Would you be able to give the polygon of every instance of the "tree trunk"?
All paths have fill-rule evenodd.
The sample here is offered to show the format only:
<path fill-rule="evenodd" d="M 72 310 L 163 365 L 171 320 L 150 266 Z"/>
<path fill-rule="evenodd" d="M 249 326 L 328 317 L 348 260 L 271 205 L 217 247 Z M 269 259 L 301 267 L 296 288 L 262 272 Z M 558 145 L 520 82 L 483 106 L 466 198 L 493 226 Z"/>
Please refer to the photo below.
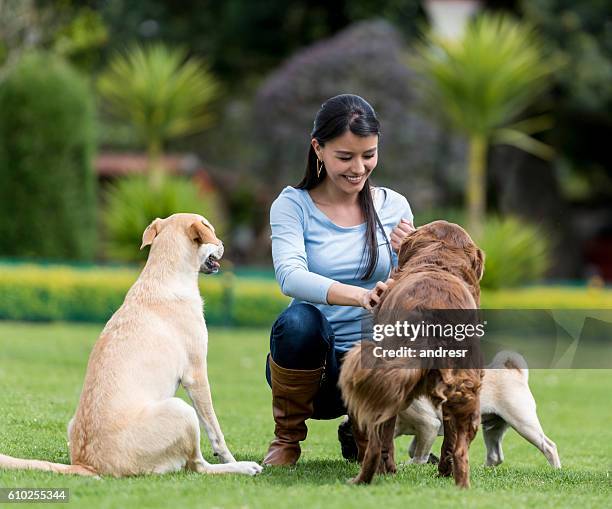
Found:
<path fill-rule="evenodd" d="M 468 175 L 466 193 L 466 205 L 468 212 L 468 229 L 471 236 L 476 240 L 480 238 L 483 232 L 486 209 L 486 171 L 487 139 L 482 135 L 471 135 L 469 143 Z"/>
<path fill-rule="evenodd" d="M 157 140 L 149 140 L 147 151 L 148 161 L 148 171 L 149 183 L 152 189 L 158 190 L 162 187 L 164 178 L 164 169 L 162 165 L 162 148 L 161 143 Z"/>

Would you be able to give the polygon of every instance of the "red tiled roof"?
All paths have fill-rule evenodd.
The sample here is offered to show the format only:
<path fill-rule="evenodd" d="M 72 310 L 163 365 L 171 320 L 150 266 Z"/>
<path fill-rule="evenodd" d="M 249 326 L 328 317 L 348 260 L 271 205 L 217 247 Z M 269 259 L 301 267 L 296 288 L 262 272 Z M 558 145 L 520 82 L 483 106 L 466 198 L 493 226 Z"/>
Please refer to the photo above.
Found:
<path fill-rule="evenodd" d="M 145 173 L 148 167 L 148 159 L 145 153 L 121 153 L 103 152 L 98 155 L 94 163 L 96 172 L 99 177 L 116 177 L 131 174 L 138 174 Z M 204 171 L 198 158 L 189 154 L 172 154 L 162 157 L 162 167 L 170 173 L 177 174 L 192 174 L 198 171 Z"/>
<path fill-rule="evenodd" d="M 124 176 L 145 173 L 148 168 L 148 159 L 145 153 L 124 153 L 102 152 L 96 158 L 94 162 L 94 166 L 96 173 L 99 178 L 108 178 L 112 179 Z M 215 187 L 208 173 L 203 166 L 200 160 L 194 154 L 170 154 L 162 157 L 162 167 L 170 174 L 191 176 L 203 191 L 213 191 Z"/>

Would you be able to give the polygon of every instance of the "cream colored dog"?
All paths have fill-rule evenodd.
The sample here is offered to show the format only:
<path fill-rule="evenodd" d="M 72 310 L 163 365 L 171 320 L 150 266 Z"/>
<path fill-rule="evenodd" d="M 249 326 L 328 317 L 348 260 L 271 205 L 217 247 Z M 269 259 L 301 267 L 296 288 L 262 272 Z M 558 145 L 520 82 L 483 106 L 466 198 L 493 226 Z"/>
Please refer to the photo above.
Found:
<path fill-rule="evenodd" d="M 521 355 L 503 350 L 496 355 L 484 373 L 480 398 L 482 430 L 486 448 L 486 466 L 497 466 L 503 462 L 502 439 L 509 426 L 514 428 L 517 432 L 541 451 L 552 467 L 560 468 L 561 464 L 555 443 L 546 436 L 539 421 L 536 411 L 536 404 L 528 384 L 528 369 Z M 402 435 L 415 435 L 409 447 L 409 454 L 413 463 L 419 464 L 435 462 L 435 457 L 430 459 L 430 451 L 436 437 L 443 434 L 443 423 L 440 409 L 436 409 L 428 399 L 418 398 L 407 408 L 398 415 L 395 428 L 395 437 Z"/>
<path fill-rule="evenodd" d="M 145 229 L 141 248 L 151 245 L 148 260 L 140 276 L 128 292 L 123 304 L 107 323 L 91 353 L 80 400 L 75 415 L 68 425 L 71 465 L 0 456 L 0 468 L 47 470 L 67 474 L 124 476 L 175 471 L 185 468 L 201 473 L 235 473 L 253 475 L 263 470 L 257 463 L 248 461 L 236 462 L 226 444 L 213 408 L 206 364 L 208 334 L 202 311 L 202 302 L 198 286 L 198 273 L 217 272 L 224 247 L 210 224 L 203 216 L 192 214 L 175 214 L 165 219 L 157 219 Z M 225 464 L 210 464 L 201 456 L 199 419 L 206 431 L 215 454 Z M 186 388 L 194 407 L 174 396 L 180 383 Z"/>

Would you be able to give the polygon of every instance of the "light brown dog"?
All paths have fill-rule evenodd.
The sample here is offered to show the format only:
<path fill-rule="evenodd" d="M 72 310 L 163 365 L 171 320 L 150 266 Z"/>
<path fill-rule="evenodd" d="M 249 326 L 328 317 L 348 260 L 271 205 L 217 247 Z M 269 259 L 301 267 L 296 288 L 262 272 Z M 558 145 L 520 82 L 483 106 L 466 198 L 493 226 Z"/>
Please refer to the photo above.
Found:
<path fill-rule="evenodd" d="M 254 475 L 263 469 L 256 463 L 248 461 L 236 462 L 226 444 L 213 408 L 206 364 L 208 334 L 202 311 L 202 301 L 198 286 L 198 273 L 216 272 L 224 249 L 212 226 L 204 217 L 194 214 L 175 214 L 165 219 L 157 219 L 145 229 L 141 248 L 152 245 L 146 266 L 127 294 L 123 304 L 105 326 L 91 353 L 80 400 L 75 415 L 68 425 L 71 465 L 0 456 L 0 468 L 45 470 L 68 474 L 125 476 L 150 473 L 167 473 L 185 468 L 201 473 L 236 473 Z M 200 430 L 198 418 L 206 430 L 215 454 L 225 464 L 210 464 L 203 458 L 200 448 Z M 193 407 L 174 395 L 180 383 L 185 387 L 193 403 Z"/>
<path fill-rule="evenodd" d="M 339 382 L 349 412 L 356 425 L 354 430 L 362 464 L 360 474 L 351 482 L 358 483 L 369 483 L 375 473 L 394 473 L 396 469 L 393 454 L 393 441 L 396 416 L 418 396 L 428 396 L 436 406 L 441 405 L 445 431 L 439 470 L 444 477 L 453 474 L 457 485 L 469 488 L 468 448 L 476 433 L 480 419 L 479 400 L 482 372 L 479 367 L 467 369 L 433 369 L 408 363 L 407 359 L 397 358 L 386 361 L 382 369 L 372 369 L 361 365 L 364 358 L 374 358 L 375 342 L 363 341 L 347 353 L 342 366 Z M 479 282 L 483 274 L 484 256 L 463 228 L 445 221 L 436 221 L 418 228 L 403 241 L 398 256 L 398 269 L 392 277 L 396 281 L 383 295 L 376 312 L 376 319 L 385 313 L 392 315 L 398 310 L 468 310 L 478 308 L 480 295 Z M 367 442 L 367 450 L 361 450 Z"/>
<path fill-rule="evenodd" d="M 528 383 L 528 369 L 524 358 L 516 352 L 499 351 L 484 371 L 480 400 L 480 406 L 482 431 L 486 448 L 485 466 L 497 466 L 504 461 L 502 442 L 505 433 L 510 426 L 542 452 L 552 467 L 562 468 L 556 444 L 545 434 L 536 411 L 536 403 Z M 395 430 L 395 437 L 402 435 L 415 435 L 409 447 L 409 454 L 414 464 L 422 464 L 436 461 L 429 452 L 437 435 L 443 435 L 443 425 L 441 409 L 436 408 L 425 396 L 414 400 L 409 407 L 398 414 Z"/>

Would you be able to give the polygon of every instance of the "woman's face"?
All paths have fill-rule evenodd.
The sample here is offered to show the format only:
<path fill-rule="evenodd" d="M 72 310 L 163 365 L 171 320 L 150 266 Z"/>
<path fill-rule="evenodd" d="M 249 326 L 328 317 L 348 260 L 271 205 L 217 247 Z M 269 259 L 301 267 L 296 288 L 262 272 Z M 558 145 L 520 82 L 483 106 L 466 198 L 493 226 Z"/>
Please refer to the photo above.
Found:
<path fill-rule="evenodd" d="M 312 144 L 319 159 L 323 161 L 329 181 L 340 190 L 349 194 L 358 193 L 363 187 L 367 178 L 376 166 L 378 157 L 377 147 L 378 143 L 378 135 L 358 136 L 349 131 L 327 142 L 322 147 L 316 139 L 312 139 Z"/>

